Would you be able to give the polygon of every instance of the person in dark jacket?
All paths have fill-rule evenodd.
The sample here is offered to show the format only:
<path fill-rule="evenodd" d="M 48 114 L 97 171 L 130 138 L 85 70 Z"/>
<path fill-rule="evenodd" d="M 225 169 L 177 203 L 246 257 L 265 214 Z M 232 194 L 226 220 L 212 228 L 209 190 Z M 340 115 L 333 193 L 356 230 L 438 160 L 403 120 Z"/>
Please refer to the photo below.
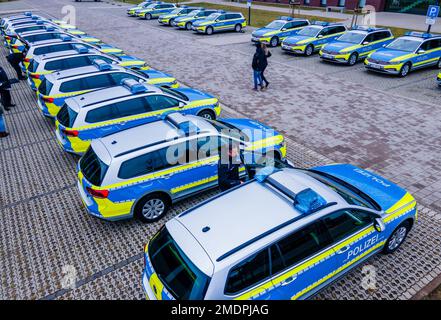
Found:
<path fill-rule="evenodd" d="M 259 85 L 263 90 L 263 85 L 261 75 L 262 68 L 263 64 L 264 54 L 262 49 L 260 45 L 256 45 L 256 51 L 253 57 L 252 64 L 254 83 L 254 88 L 253 90 L 257 91 Z"/>
<path fill-rule="evenodd" d="M 2 106 L 0 106 L 0 138 L 3 138 L 8 136 L 9 134 L 7 131 L 5 122 L 3 113 L 4 113 Z"/>
<path fill-rule="evenodd" d="M 4 69 L 0 66 L 0 92 L 1 102 L 5 110 L 9 112 L 10 108 L 15 106 L 11 101 L 11 96 L 10 92 L 11 88 L 11 83 Z"/>
<path fill-rule="evenodd" d="M 263 89 L 263 83 L 265 83 L 265 88 L 267 88 L 269 84 L 269 83 L 265 77 L 264 74 L 265 69 L 267 68 L 268 64 L 267 58 L 271 57 L 271 53 L 268 48 L 266 44 L 263 43 L 261 44 L 263 53 L 262 60 L 262 68 L 261 72 L 262 86 Z"/>
<path fill-rule="evenodd" d="M 25 80 L 26 78 L 23 74 L 20 66 L 20 62 L 22 62 L 23 58 L 23 57 L 21 53 L 13 53 L 9 55 L 8 54 L 7 59 L 8 61 L 14 69 L 16 71 L 18 79 L 21 80 Z"/>
<path fill-rule="evenodd" d="M 226 159 L 221 156 L 219 161 L 218 168 L 218 181 L 219 187 L 221 191 L 225 191 L 236 186 L 241 184 L 239 170 L 241 163 L 239 156 L 239 147 L 235 145 L 230 145 L 228 151 Z"/>

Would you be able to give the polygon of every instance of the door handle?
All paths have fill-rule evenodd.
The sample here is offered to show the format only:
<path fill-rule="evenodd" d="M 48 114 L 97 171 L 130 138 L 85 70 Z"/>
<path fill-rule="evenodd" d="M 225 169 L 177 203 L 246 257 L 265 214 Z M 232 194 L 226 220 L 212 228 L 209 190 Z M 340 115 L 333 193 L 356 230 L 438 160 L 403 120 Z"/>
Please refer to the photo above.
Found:
<path fill-rule="evenodd" d="M 344 253 L 350 249 L 350 247 L 351 246 L 347 245 L 346 246 L 341 248 L 341 249 L 337 251 L 337 254 L 341 254 Z"/>
<path fill-rule="evenodd" d="M 287 278 L 282 284 L 282 286 L 284 286 L 288 285 L 294 281 L 294 279 L 295 281 L 297 277 L 295 276 L 291 276 Z"/>

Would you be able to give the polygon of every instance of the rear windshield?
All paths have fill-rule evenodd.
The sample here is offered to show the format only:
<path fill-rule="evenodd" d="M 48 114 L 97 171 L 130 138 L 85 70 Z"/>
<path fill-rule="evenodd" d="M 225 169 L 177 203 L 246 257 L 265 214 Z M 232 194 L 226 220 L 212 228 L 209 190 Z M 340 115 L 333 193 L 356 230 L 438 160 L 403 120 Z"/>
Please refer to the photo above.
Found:
<path fill-rule="evenodd" d="M 54 52 L 58 52 L 62 51 L 71 50 L 72 49 L 72 45 L 70 44 L 60 44 L 56 45 L 53 45 L 45 46 L 38 48 L 37 47 L 34 51 L 34 55 L 40 55 L 49 53 Z"/>
<path fill-rule="evenodd" d="M 53 86 L 53 84 L 49 81 L 50 80 L 44 79 L 41 83 L 38 89 L 39 92 L 44 95 L 49 95 L 51 90 Z"/>
<path fill-rule="evenodd" d="M 32 59 L 30 63 L 29 62 L 28 70 L 33 73 L 37 71 L 39 64 L 38 62 L 33 59 Z"/>
<path fill-rule="evenodd" d="M 176 299 L 183 300 L 203 300 L 210 278 L 198 269 L 185 255 L 172 238 L 165 227 L 151 240 L 148 252 L 154 270 L 166 288 Z"/>
<path fill-rule="evenodd" d="M 72 128 L 73 126 L 78 113 L 73 110 L 65 103 L 57 115 L 57 119 L 59 123 L 68 128 Z"/>
<path fill-rule="evenodd" d="M 80 169 L 84 176 L 89 182 L 95 186 L 101 186 L 102 182 L 107 171 L 108 167 L 96 154 L 91 146 L 88 150 L 80 160 Z"/>

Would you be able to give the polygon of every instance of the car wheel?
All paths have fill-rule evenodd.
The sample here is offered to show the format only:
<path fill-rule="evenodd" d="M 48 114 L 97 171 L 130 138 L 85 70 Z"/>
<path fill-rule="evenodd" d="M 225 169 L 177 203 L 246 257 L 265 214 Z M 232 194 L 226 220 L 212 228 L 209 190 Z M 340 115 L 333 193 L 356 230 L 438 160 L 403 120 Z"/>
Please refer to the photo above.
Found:
<path fill-rule="evenodd" d="M 411 64 L 409 63 L 407 63 L 403 65 L 400 71 L 399 75 L 402 77 L 406 77 L 410 71 L 411 69 Z"/>
<path fill-rule="evenodd" d="M 439 69 L 441 69 L 441 57 L 438 62 L 437 67 Z"/>
<path fill-rule="evenodd" d="M 151 20 L 152 19 L 152 15 L 149 13 L 145 15 L 145 19 L 147 20 Z"/>
<path fill-rule="evenodd" d="M 172 24 L 174 20 L 175 19 L 170 19 L 168 25 L 171 26 L 172 26 Z"/>
<path fill-rule="evenodd" d="M 353 66 L 357 63 L 358 59 L 358 54 L 356 53 L 352 53 L 349 58 L 348 60 L 348 64 L 349 66 Z"/>
<path fill-rule="evenodd" d="M 271 47 L 275 47 L 278 46 L 279 42 L 279 41 L 278 37 L 272 37 L 270 41 L 270 45 Z"/>
<path fill-rule="evenodd" d="M 209 35 L 213 34 L 213 27 L 210 26 L 206 28 L 206 34 Z"/>
<path fill-rule="evenodd" d="M 187 22 L 185 26 L 186 30 L 191 30 L 192 26 L 192 23 L 191 22 Z"/>
<path fill-rule="evenodd" d="M 165 215 L 169 209 L 170 205 L 168 199 L 164 196 L 160 194 L 150 194 L 139 201 L 136 206 L 135 211 L 135 216 L 139 218 L 142 222 L 151 223 L 157 221 Z"/>
<path fill-rule="evenodd" d="M 213 112 L 210 110 L 205 110 L 201 111 L 198 115 L 199 116 L 206 119 L 211 120 L 215 120 L 216 116 L 215 116 L 214 112 Z"/>
<path fill-rule="evenodd" d="M 388 254 L 395 252 L 402 244 L 407 236 L 409 231 L 410 231 L 411 225 L 409 221 L 404 221 L 406 222 L 401 223 L 393 232 L 391 236 L 387 240 L 383 250 L 383 253 Z"/>
<path fill-rule="evenodd" d="M 235 27 L 235 32 L 241 32 L 242 28 L 242 25 L 240 24 L 236 24 Z"/>
<path fill-rule="evenodd" d="M 313 44 L 312 46 L 311 44 L 307 46 L 305 50 L 305 55 L 307 56 L 311 56 L 313 54 L 314 50 Z"/>

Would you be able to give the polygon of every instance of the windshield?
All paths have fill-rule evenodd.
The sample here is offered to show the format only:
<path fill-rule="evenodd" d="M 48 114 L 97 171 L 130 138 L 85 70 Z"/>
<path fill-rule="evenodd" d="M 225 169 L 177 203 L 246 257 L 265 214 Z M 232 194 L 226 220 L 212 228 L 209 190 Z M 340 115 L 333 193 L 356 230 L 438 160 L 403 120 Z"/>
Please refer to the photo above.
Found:
<path fill-rule="evenodd" d="M 195 11 L 191 11 L 188 15 L 189 16 L 195 16 L 199 14 L 199 13 L 203 13 L 203 10 L 193 10 Z"/>
<path fill-rule="evenodd" d="M 32 59 L 30 63 L 29 64 L 28 69 L 31 73 L 35 73 L 37 71 L 39 64 L 38 62 L 33 59 Z"/>
<path fill-rule="evenodd" d="M 162 92 L 167 93 L 171 95 L 186 101 L 189 101 L 189 98 L 184 94 L 178 91 L 175 91 L 175 90 L 163 87 L 161 87 Z"/>
<path fill-rule="evenodd" d="M 313 37 L 316 37 L 320 31 L 321 29 L 314 27 L 306 27 L 304 28 L 298 32 L 298 35 Z"/>
<path fill-rule="evenodd" d="M 80 169 L 86 179 L 92 184 L 96 186 L 101 186 L 102 182 L 107 171 L 108 167 L 105 163 L 101 161 L 94 151 L 91 146 L 88 150 L 80 160 Z"/>
<path fill-rule="evenodd" d="M 198 269 L 188 258 L 182 251 L 170 235 L 167 229 L 164 227 L 159 232 L 150 242 L 148 252 L 153 268 L 159 278 L 166 288 L 176 299 L 183 300 L 203 300 L 210 278 Z"/>
<path fill-rule="evenodd" d="M 409 39 L 400 38 L 395 40 L 387 46 L 387 48 L 395 50 L 403 51 L 408 52 L 413 52 L 418 48 L 421 43 L 420 41 L 416 41 L 411 39 Z"/>
<path fill-rule="evenodd" d="M 355 32 L 349 32 L 345 33 L 340 37 L 337 40 L 342 42 L 346 42 L 350 43 L 359 44 L 362 42 L 366 35 L 366 34 Z"/>
<path fill-rule="evenodd" d="M 274 21 L 272 22 L 266 26 L 266 28 L 273 29 L 277 29 L 277 30 L 281 29 L 284 25 L 286 23 L 279 21 Z"/>
<path fill-rule="evenodd" d="M 152 8 L 156 8 L 154 7 L 158 4 L 151 4 L 145 7 L 149 9 Z"/>
<path fill-rule="evenodd" d="M 228 123 L 218 120 L 206 120 L 212 125 L 213 125 L 218 132 L 228 136 L 232 138 L 239 139 L 243 141 L 249 141 L 249 137 L 239 129 L 236 127 Z"/>
<path fill-rule="evenodd" d="M 221 15 L 218 13 L 212 13 L 214 14 L 210 14 L 209 17 L 208 15 L 206 19 L 209 20 L 214 20 Z"/>
<path fill-rule="evenodd" d="M 353 205 L 364 207 L 376 210 L 381 210 L 381 208 L 375 201 L 358 189 L 337 178 L 325 173 L 320 172 L 312 170 L 305 170 L 304 172 L 327 186 L 341 196 L 348 204 Z"/>
<path fill-rule="evenodd" d="M 176 8 L 178 9 L 174 9 L 174 10 L 169 13 L 171 14 L 177 14 L 184 9 L 180 8 Z"/>

